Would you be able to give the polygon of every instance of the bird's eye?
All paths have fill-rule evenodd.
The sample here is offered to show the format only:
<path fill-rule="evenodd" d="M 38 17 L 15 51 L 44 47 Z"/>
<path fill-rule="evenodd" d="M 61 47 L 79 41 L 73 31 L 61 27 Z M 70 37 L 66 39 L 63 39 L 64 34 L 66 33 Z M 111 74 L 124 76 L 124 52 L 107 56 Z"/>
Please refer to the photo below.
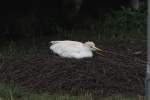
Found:
<path fill-rule="evenodd" d="M 93 46 L 89 46 L 92 48 L 93 48 Z"/>

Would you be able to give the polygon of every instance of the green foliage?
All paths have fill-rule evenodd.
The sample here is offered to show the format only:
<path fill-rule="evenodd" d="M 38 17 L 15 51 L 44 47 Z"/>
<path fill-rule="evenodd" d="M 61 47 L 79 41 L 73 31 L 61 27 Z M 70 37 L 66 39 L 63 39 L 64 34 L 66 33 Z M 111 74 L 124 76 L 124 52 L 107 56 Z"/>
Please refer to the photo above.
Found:
<path fill-rule="evenodd" d="M 0 83 L 0 97 L 10 100 L 14 100 L 14 98 L 18 98 L 22 97 L 26 95 L 26 92 L 20 87 L 13 83 L 9 84 L 4 83 Z"/>
<path fill-rule="evenodd" d="M 78 18 L 66 21 L 64 19 L 63 22 L 61 17 L 56 19 L 50 16 L 43 16 L 39 17 L 34 14 L 32 14 L 16 19 L 15 18 L 16 22 L 14 22 L 12 26 L 6 25 L 6 30 L 7 32 L 7 27 L 11 27 L 14 28 L 13 34 L 14 33 L 20 34 L 23 38 L 24 37 L 30 38 L 31 36 L 35 37 L 39 37 L 43 35 L 49 35 L 49 37 L 55 37 L 55 39 L 76 39 L 81 38 L 81 39 L 85 38 L 85 35 L 88 36 L 86 39 L 93 39 L 97 40 L 108 39 L 145 39 L 146 33 L 146 12 L 145 8 L 142 8 L 137 11 L 133 10 L 129 8 L 122 8 L 121 10 L 113 11 L 107 13 L 103 15 L 97 15 L 96 18 L 90 17 L 89 15 L 85 16 L 82 15 Z"/>
<path fill-rule="evenodd" d="M 88 94 L 77 96 L 61 95 L 62 94 L 58 95 L 50 95 L 46 93 L 40 94 L 35 94 L 28 92 L 23 88 L 19 86 L 12 82 L 8 83 L 0 83 L 0 100 L 92 100 L 92 96 L 89 94 Z"/>
<path fill-rule="evenodd" d="M 96 26 L 96 30 L 98 35 L 100 35 L 100 37 L 98 38 L 104 39 L 102 38 L 117 39 L 144 39 L 146 35 L 146 13 L 141 11 L 135 11 L 131 9 L 127 9 L 123 8 L 122 10 L 118 11 L 112 11 L 112 13 L 106 16 L 102 20 L 104 21 L 99 20 Z"/>
<path fill-rule="evenodd" d="M 0 100 L 144 100 L 144 97 L 142 96 L 110 96 L 106 97 L 94 96 L 92 94 L 86 93 L 88 94 L 83 94 L 76 96 L 70 95 L 68 94 L 64 95 L 60 94 L 59 96 L 59 94 L 49 95 L 48 93 L 38 94 L 34 93 L 34 94 L 30 92 L 25 91 L 25 89 L 13 83 L 8 84 L 4 83 L 0 83 Z"/>
<path fill-rule="evenodd" d="M 146 39 L 146 11 L 143 11 L 143 9 L 136 11 L 129 8 L 122 8 L 122 10 L 115 11 L 111 11 L 111 13 L 106 14 L 97 18 L 86 18 L 83 21 L 79 19 L 78 22 L 80 22 L 80 23 L 72 25 L 73 26 L 69 29 L 67 29 L 61 26 L 57 25 L 56 26 L 56 30 L 52 30 L 56 32 L 60 39 L 75 39 L 75 40 L 79 39 L 84 40 L 84 39 L 88 40 L 92 39 L 99 40 L 120 39 L 120 40 L 125 39 Z"/>
<path fill-rule="evenodd" d="M 76 96 L 62 95 L 55 95 L 41 94 L 31 94 L 30 97 L 29 95 L 27 100 L 93 100 L 91 96 L 90 95 L 84 96 L 86 95 L 80 96 Z M 25 100 L 25 98 L 23 99 Z"/>

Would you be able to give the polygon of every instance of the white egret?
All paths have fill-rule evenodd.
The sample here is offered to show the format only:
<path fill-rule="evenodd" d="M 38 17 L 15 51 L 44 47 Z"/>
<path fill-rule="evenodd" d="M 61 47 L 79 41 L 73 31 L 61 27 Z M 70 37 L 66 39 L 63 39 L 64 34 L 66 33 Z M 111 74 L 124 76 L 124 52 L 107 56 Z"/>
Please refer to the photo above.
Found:
<path fill-rule="evenodd" d="M 90 42 L 90 41 L 84 43 L 76 41 L 64 40 L 66 41 L 51 41 L 50 44 L 51 42 L 50 50 L 54 51 L 52 52 L 56 54 L 57 54 L 62 57 L 69 58 L 74 58 L 78 59 L 88 57 L 93 57 L 93 55 L 92 51 L 102 51 L 102 50 L 96 47 L 95 46 L 94 42 Z"/>

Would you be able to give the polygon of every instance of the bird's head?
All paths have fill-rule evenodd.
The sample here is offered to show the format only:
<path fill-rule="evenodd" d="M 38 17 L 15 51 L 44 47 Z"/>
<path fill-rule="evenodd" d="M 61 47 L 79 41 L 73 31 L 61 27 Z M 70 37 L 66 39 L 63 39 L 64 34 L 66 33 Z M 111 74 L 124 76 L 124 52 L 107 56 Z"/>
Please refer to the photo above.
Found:
<path fill-rule="evenodd" d="M 96 51 L 102 51 L 102 50 L 96 47 L 94 42 L 89 41 L 84 43 L 89 47 L 90 47 L 91 50 Z"/>

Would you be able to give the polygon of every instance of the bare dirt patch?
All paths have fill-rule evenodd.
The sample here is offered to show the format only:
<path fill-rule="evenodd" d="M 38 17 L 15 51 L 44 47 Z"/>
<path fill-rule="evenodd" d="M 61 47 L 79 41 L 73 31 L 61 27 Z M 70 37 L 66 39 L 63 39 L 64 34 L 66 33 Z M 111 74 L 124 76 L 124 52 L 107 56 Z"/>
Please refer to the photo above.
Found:
<path fill-rule="evenodd" d="M 144 83 L 146 68 L 146 42 L 115 42 L 112 43 L 103 43 L 99 44 L 101 48 L 107 51 L 102 53 L 102 55 L 95 54 L 94 58 L 87 58 L 78 60 L 76 59 L 69 59 L 61 58 L 55 55 L 51 55 L 39 56 L 41 55 L 36 56 L 15 58 L 11 58 L 5 59 L 5 64 L 1 67 L 0 72 L 0 80 L 8 81 L 12 80 L 26 87 L 31 90 L 36 91 L 54 93 L 62 92 L 73 93 L 79 93 L 83 91 L 89 91 L 95 94 L 106 96 L 107 95 L 123 94 L 130 95 L 144 95 Z"/>

